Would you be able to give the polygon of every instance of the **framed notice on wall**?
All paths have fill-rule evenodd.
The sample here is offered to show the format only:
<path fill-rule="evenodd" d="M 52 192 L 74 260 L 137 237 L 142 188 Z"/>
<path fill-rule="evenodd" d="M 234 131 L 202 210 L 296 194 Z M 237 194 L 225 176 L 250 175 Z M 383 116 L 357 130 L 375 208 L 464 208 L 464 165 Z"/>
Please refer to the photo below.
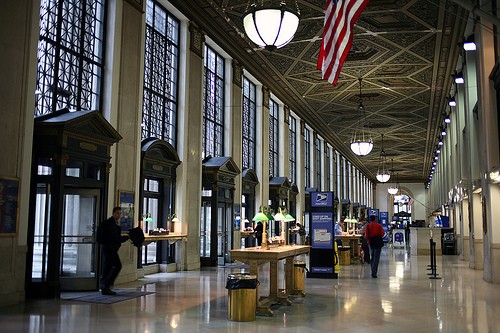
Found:
<path fill-rule="evenodd" d="M 122 191 L 118 190 L 118 198 L 119 200 L 118 205 L 121 209 L 120 226 L 122 231 L 128 231 L 133 228 L 134 206 L 134 192 L 128 191 Z"/>
<path fill-rule="evenodd" d="M 19 180 L 15 178 L 0 178 L 0 236 L 9 236 L 17 234 L 18 217 L 19 189 Z"/>

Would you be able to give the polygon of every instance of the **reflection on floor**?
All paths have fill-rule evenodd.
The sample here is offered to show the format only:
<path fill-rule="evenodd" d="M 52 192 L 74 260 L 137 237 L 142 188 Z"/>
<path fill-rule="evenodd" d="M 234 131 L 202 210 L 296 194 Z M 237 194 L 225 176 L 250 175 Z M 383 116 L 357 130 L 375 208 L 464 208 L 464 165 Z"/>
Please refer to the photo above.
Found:
<path fill-rule="evenodd" d="M 227 321 L 227 291 L 224 286 L 227 273 L 240 272 L 241 268 L 221 268 L 199 271 L 155 274 L 133 283 L 118 285 L 120 289 L 156 292 L 149 295 L 112 304 L 95 304 L 61 300 L 30 301 L 22 305 L 0 309 L 0 332 L 70 332 L 74 333 L 117 332 L 285 332 L 429 332 L 500 332 L 500 285 L 487 284 L 482 278 L 482 272 L 469 270 L 468 264 L 453 256 L 438 257 L 438 271 L 442 280 L 429 280 L 427 274 L 428 257 L 411 257 L 403 250 L 383 249 L 378 279 L 371 279 L 368 265 L 343 266 L 338 280 L 306 279 L 306 298 L 296 298 L 291 306 L 274 307 L 275 317 L 257 317 L 256 321 L 245 323 Z M 261 277 L 262 286 L 259 290 L 260 294 L 265 294 L 268 281 Z M 268 267 L 264 267 L 262 276 L 268 271 Z"/>

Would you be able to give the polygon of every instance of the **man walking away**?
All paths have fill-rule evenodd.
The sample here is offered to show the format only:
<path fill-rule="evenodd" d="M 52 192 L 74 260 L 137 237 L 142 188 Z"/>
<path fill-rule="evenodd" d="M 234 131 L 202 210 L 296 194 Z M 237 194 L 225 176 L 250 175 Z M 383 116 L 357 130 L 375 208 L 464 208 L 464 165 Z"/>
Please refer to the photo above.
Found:
<path fill-rule="evenodd" d="M 382 224 L 377 223 L 375 216 L 371 215 L 370 218 L 370 222 L 365 230 L 365 237 L 367 241 L 371 251 L 371 257 L 370 261 L 371 267 L 371 273 L 373 278 L 377 278 L 378 267 L 381 251 L 384 244 L 383 241 L 383 237 L 385 233 L 381 225 Z"/>

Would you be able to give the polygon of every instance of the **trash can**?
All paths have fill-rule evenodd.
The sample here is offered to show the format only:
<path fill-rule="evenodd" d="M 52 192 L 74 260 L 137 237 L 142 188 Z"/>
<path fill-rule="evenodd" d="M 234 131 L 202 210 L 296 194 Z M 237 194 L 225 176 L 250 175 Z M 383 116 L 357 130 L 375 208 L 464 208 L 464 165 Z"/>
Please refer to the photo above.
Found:
<path fill-rule="evenodd" d="M 227 280 L 226 289 L 228 289 L 228 319 L 234 321 L 254 321 L 256 317 L 256 289 L 259 284 L 255 275 L 243 274 L 229 274 Z"/>
<path fill-rule="evenodd" d="M 351 247 L 349 246 L 343 246 L 338 248 L 339 253 L 339 257 L 340 265 L 351 265 L 350 258 L 350 253 Z"/>
<path fill-rule="evenodd" d="M 295 261 L 294 264 L 294 285 L 293 289 L 296 290 L 304 291 L 305 287 L 305 275 L 306 265 L 305 261 Z"/>

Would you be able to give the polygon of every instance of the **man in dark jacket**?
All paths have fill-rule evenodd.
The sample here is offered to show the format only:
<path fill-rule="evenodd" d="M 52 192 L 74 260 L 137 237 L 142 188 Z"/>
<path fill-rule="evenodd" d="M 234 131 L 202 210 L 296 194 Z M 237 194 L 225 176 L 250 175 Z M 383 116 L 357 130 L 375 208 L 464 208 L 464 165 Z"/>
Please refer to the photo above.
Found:
<path fill-rule="evenodd" d="M 116 292 L 112 291 L 111 288 L 122 267 L 122 265 L 118 253 L 121 244 L 129 239 L 129 235 L 121 235 L 121 229 L 119 225 L 119 221 L 121 214 L 121 207 L 114 207 L 112 217 L 101 223 L 97 230 L 97 242 L 101 245 L 102 271 L 100 282 L 100 288 L 103 295 L 116 295 Z"/>

